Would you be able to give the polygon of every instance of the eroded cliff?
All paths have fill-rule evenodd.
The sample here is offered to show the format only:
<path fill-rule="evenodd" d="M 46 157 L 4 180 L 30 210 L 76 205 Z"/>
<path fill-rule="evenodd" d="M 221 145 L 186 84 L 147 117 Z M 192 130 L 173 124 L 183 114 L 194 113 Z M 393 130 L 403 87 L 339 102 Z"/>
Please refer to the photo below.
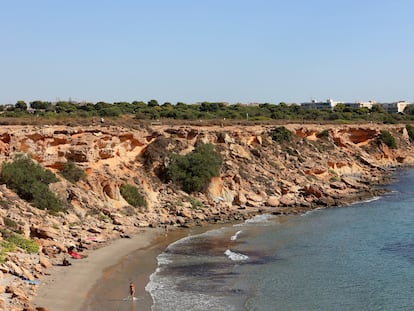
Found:
<path fill-rule="evenodd" d="M 8 253 L 0 268 L 4 286 L 0 286 L 0 306 L 8 310 L 20 310 L 30 307 L 30 298 L 36 287 L 18 281 L 20 276 L 32 280 L 38 278 L 52 264 L 60 261 L 68 246 L 80 239 L 92 247 L 99 247 L 100 243 L 135 232 L 141 226 L 184 226 L 214 222 L 243 220 L 253 214 L 265 211 L 277 214 L 302 213 L 315 208 L 341 205 L 375 195 L 377 191 L 374 186 L 389 177 L 389 168 L 414 164 L 412 146 L 404 125 L 360 125 L 328 126 L 292 124 L 285 127 L 294 134 L 291 142 L 277 143 L 270 138 L 269 131 L 276 126 L 261 125 L 245 126 L 169 126 L 159 125 L 134 129 L 108 126 L 74 127 L 51 126 L 39 128 L 29 126 L 0 127 L 0 162 L 12 161 L 15 155 L 21 153 L 27 154 L 43 166 L 59 175 L 59 182 L 51 184 L 50 189 L 66 203 L 67 211 L 54 216 L 45 211 L 37 209 L 21 199 L 4 185 L 0 185 L 0 225 L 4 228 L 11 222 L 17 226 L 13 229 L 28 238 L 35 239 L 41 247 L 39 254 L 27 255 L 22 251 Z M 212 143 L 223 159 L 220 177 L 214 177 L 203 193 L 186 194 L 173 184 L 164 182 L 160 173 L 167 163 L 170 152 L 185 154 L 192 151 L 197 143 Z M 144 208 L 132 208 L 120 194 L 120 186 L 127 183 L 135 185 L 140 189 L 149 205 Z M 72 184 L 58 174 L 66 161 L 74 161 L 86 174 L 86 179 Z M 389 131 L 396 141 L 398 149 L 391 149 L 377 138 L 382 130 Z M 202 203 L 201 207 L 194 206 L 194 199 Z"/>

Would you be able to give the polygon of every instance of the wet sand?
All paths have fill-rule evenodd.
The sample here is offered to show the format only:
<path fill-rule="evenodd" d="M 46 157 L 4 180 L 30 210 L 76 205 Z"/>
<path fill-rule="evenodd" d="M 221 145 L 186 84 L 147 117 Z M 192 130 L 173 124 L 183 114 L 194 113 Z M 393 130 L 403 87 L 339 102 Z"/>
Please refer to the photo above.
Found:
<path fill-rule="evenodd" d="M 194 230 L 183 228 L 177 228 L 165 235 L 164 232 L 151 241 L 151 243 L 145 247 L 135 250 L 124 256 L 115 264 L 103 270 L 101 277 L 94 285 L 87 294 L 79 311 L 96 311 L 101 310 L 110 311 L 114 310 L 118 311 L 127 310 L 129 311 L 136 310 L 144 311 L 151 310 L 152 300 L 150 294 L 145 291 L 145 286 L 149 283 L 150 275 L 157 269 L 157 256 L 164 251 L 168 245 L 190 234 Z M 128 299 L 128 286 L 130 281 L 134 282 L 136 289 L 136 301 L 132 302 Z"/>
<path fill-rule="evenodd" d="M 230 225 L 230 224 L 223 225 L 223 224 L 216 225 L 206 224 L 201 227 L 183 228 L 177 228 L 169 231 L 167 235 L 162 234 L 153 240 L 150 245 L 132 252 L 125 256 L 114 265 L 104 270 L 102 274 L 102 278 L 95 284 L 89 292 L 80 310 L 81 311 L 99 311 L 103 310 L 108 311 L 150 311 L 153 303 L 152 299 L 149 293 L 145 291 L 145 287 L 148 283 L 151 275 L 156 269 L 158 264 L 157 260 L 157 256 L 165 250 L 168 245 L 187 236 L 198 234 L 213 229 Z M 137 300 L 133 303 L 127 299 L 128 293 L 128 285 L 131 280 L 136 285 L 136 294 Z"/>
<path fill-rule="evenodd" d="M 37 292 L 37 296 L 33 300 L 33 306 L 45 307 L 52 311 L 65 311 L 84 310 L 82 307 L 87 297 L 89 292 L 103 276 L 103 271 L 107 268 L 118 264 L 122 258 L 137 250 L 146 248 L 158 238 L 165 235 L 162 229 L 157 229 L 145 228 L 139 233 L 129 238 L 121 239 L 114 241 L 110 244 L 101 248 L 87 252 L 88 257 L 80 260 L 71 260 L 72 266 L 55 266 L 48 270 L 50 275 L 44 276 Z M 137 293 L 146 285 L 137 284 Z"/>

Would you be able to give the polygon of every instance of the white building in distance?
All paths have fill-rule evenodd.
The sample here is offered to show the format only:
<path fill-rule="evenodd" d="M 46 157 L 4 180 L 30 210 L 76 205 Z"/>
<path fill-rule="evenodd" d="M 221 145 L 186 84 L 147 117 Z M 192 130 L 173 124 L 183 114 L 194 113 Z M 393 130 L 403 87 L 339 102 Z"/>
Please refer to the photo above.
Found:
<path fill-rule="evenodd" d="M 350 103 L 335 101 L 331 99 L 327 99 L 326 101 L 322 101 L 313 100 L 310 102 L 301 103 L 300 106 L 305 109 L 328 109 L 333 110 L 337 104 L 341 103 L 348 107 L 355 109 L 364 108 L 372 109 L 373 105 L 379 105 L 383 107 L 387 112 L 392 113 L 403 113 L 405 108 L 411 103 L 404 101 L 400 101 L 388 103 L 378 103 L 372 100 L 368 101 L 357 101 L 354 103 Z"/>

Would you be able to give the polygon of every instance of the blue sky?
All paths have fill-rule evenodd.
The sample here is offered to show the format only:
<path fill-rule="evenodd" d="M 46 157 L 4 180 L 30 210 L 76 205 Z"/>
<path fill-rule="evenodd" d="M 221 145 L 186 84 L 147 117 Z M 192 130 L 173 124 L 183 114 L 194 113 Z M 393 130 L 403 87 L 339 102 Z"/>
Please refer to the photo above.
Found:
<path fill-rule="evenodd" d="M 180 101 L 190 103 L 201 101 L 254 102 L 301 102 L 313 99 L 324 100 L 328 98 L 345 101 L 366 100 L 388 101 L 403 100 L 414 101 L 414 89 L 412 76 L 414 72 L 414 18 L 414 0 L 292 0 L 288 1 L 200 0 L 109 0 L 58 1 L 54 0 L 0 0 L 0 104 L 13 104 L 18 100 L 69 100 L 97 102 L 102 100 L 108 102 L 158 99 L 159 103 Z"/>

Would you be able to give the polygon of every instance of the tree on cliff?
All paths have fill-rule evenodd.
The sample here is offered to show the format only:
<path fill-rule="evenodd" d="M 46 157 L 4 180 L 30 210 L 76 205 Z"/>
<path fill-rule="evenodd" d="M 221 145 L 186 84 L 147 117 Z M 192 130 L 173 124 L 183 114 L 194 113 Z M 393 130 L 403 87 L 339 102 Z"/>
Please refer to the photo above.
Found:
<path fill-rule="evenodd" d="M 15 158 L 13 162 L 7 163 L 3 163 L 0 175 L 0 182 L 4 183 L 11 189 L 16 192 L 19 197 L 29 202 L 34 206 L 42 210 L 46 209 L 52 213 L 57 213 L 60 211 L 64 210 L 63 202 L 49 189 L 48 184 L 59 181 L 52 172 L 45 169 L 39 164 L 36 163 L 28 157 L 19 155 Z"/>
<path fill-rule="evenodd" d="M 288 129 L 283 126 L 275 128 L 274 128 L 268 132 L 273 141 L 281 143 L 284 142 L 289 142 L 292 138 L 292 134 Z"/>
<path fill-rule="evenodd" d="M 201 191 L 205 188 L 212 177 L 219 176 L 222 161 L 219 153 L 214 150 L 214 146 L 211 144 L 201 144 L 196 147 L 193 152 L 183 156 L 176 154 L 172 154 L 170 158 L 170 163 L 167 169 L 167 179 L 179 184 L 180 186 L 185 192 L 190 193 L 197 191 Z"/>
<path fill-rule="evenodd" d="M 382 130 L 378 138 L 378 141 L 383 143 L 392 149 L 396 149 L 397 147 L 397 145 L 395 139 L 390 132 L 386 131 L 387 130 Z"/>

